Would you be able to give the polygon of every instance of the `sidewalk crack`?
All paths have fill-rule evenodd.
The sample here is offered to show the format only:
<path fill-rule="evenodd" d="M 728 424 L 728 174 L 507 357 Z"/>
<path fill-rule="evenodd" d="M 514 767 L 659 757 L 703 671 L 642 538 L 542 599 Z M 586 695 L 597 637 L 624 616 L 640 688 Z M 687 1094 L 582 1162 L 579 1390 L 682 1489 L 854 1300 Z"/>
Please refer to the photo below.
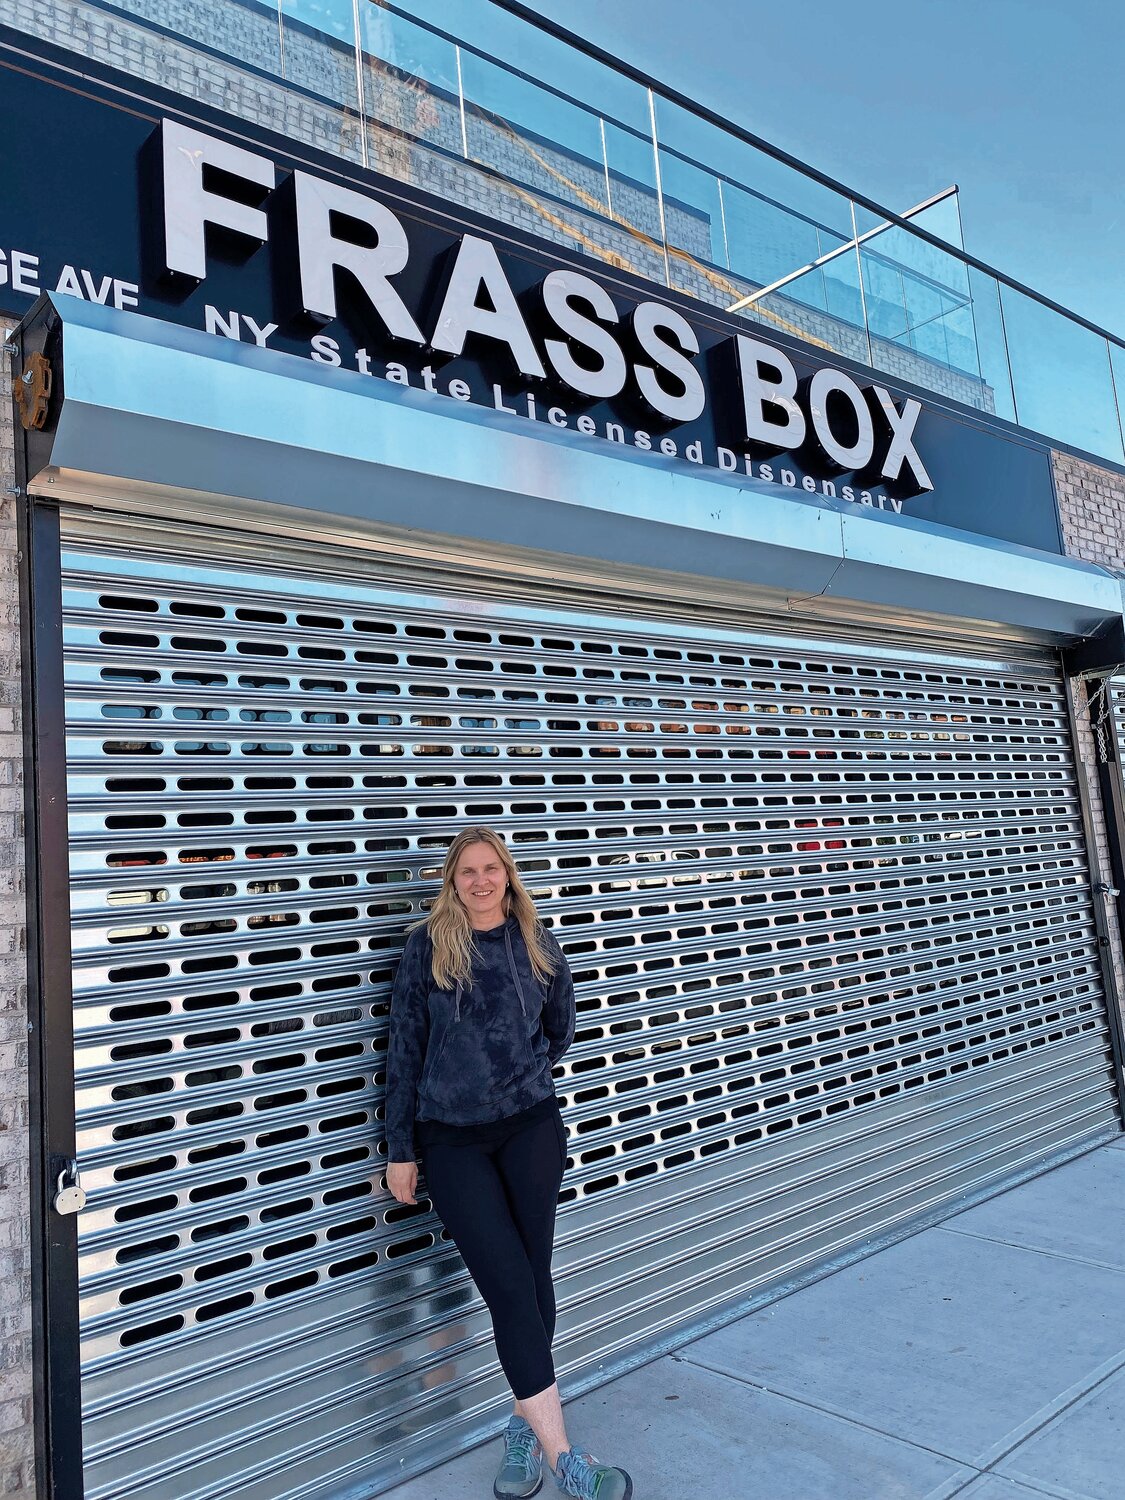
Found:
<path fill-rule="evenodd" d="M 673 1357 L 678 1360 L 735 1382 L 819 1412 L 825 1415 L 941 1458 L 966 1468 L 973 1468 L 983 1473 L 976 1464 L 958 1456 L 880 1427 L 855 1415 L 817 1402 L 808 1398 L 735 1373 L 729 1369 L 707 1363 L 697 1357 L 691 1358 L 681 1353 Z"/>
<path fill-rule="evenodd" d="M 1094 1259 L 1089 1257 L 1022 1243 L 1002 1238 L 995 1234 L 987 1234 L 980 1231 L 957 1228 L 951 1221 L 934 1227 L 943 1231 L 957 1234 L 963 1237 L 969 1237 L 988 1243 L 1002 1244 L 1011 1248 L 1064 1261 L 1087 1265 L 1125 1275 L 1125 1267 Z"/>

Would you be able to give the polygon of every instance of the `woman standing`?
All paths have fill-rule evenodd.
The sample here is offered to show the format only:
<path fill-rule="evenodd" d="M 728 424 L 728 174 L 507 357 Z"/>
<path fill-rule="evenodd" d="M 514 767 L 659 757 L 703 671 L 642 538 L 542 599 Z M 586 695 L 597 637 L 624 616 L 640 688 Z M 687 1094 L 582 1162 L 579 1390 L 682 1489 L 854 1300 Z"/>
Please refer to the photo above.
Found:
<path fill-rule="evenodd" d="M 545 1455 L 560 1490 L 581 1500 L 631 1500 L 629 1475 L 571 1447 L 566 1434 L 551 1354 L 556 1309 L 550 1267 L 558 1191 L 566 1159 L 566 1142 L 551 1072 L 572 1041 L 575 1017 L 572 978 L 558 942 L 541 923 L 505 843 L 494 831 L 481 827 L 461 831 L 452 842 L 443 869 L 442 886 L 428 918 L 410 933 L 393 989 L 386 1087 L 387 1185 L 399 1203 L 414 1204 L 418 1177 L 414 1152 L 420 1152 L 430 1201 L 448 1230 L 491 1314 L 499 1359 L 516 1400 L 493 1493 L 501 1499 L 538 1493 Z"/>

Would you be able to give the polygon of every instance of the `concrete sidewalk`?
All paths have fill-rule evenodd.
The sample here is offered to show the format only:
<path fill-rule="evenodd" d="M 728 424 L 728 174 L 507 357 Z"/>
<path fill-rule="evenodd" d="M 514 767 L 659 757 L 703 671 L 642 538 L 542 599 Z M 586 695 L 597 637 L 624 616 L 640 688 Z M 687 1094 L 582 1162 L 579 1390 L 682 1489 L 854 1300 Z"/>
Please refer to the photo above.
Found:
<path fill-rule="evenodd" d="M 1125 1494 L 1125 1141 L 1125 1136 L 843 1270 L 566 1405 L 572 1440 L 631 1470 L 638 1500 L 942 1500 L 954 1494 L 966 1500 L 1120 1500 Z M 500 1449 L 497 1440 L 392 1491 L 395 1500 L 488 1500 Z M 548 1478 L 542 1500 L 557 1492 Z"/>

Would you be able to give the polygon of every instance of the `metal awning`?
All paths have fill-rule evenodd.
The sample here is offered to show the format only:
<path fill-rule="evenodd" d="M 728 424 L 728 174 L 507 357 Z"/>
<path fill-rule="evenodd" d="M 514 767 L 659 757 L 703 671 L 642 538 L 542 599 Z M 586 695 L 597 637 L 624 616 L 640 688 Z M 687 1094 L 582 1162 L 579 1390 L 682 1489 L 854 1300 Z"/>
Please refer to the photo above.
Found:
<path fill-rule="evenodd" d="M 1118 578 L 1098 566 L 751 480 L 623 447 L 289 355 L 53 293 L 25 319 L 27 342 L 61 348 L 61 400 L 48 430 L 29 441 L 29 490 L 131 511 L 146 509 L 260 527 L 265 517 L 330 532 L 375 534 L 454 550 L 458 556 L 516 556 L 546 575 L 563 559 L 589 576 L 659 590 L 675 579 L 680 597 L 725 595 L 741 604 L 830 619 L 861 618 L 888 626 L 973 624 L 987 631 L 1067 645 L 1121 626 L 1122 594 Z"/>

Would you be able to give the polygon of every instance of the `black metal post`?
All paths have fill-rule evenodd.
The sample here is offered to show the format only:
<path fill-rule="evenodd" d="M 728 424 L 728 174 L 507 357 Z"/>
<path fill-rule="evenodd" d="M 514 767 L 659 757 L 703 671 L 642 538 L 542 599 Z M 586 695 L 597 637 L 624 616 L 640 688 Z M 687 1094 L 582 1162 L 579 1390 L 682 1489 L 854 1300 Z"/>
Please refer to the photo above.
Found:
<path fill-rule="evenodd" d="M 25 818 L 30 1098 L 33 1335 L 38 1489 L 49 1500 L 80 1500 L 83 1494 L 77 1248 L 77 1217 L 57 1213 L 51 1205 L 58 1176 L 75 1156 L 75 1130 L 69 876 L 61 596 L 61 547 L 58 509 L 27 497 L 28 460 L 25 444 L 17 441 L 17 464 L 23 726 L 25 766 Z M 15 353 L 18 372 L 39 330 L 30 329 Z"/>
<path fill-rule="evenodd" d="M 1125 1027 L 1108 919 L 1108 903 L 1115 898 L 1120 933 L 1125 934 L 1125 889 L 1122 854 L 1125 825 L 1123 821 L 1123 792 L 1119 767 L 1115 762 L 1107 765 L 1095 734 L 1095 749 L 1100 787 L 1106 816 L 1104 820 L 1116 894 L 1101 881 L 1096 870 L 1095 823 L 1089 795 L 1088 769 L 1077 752 L 1079 747 L 1075 677 L 1064 671 L 1064 680 L 1071 737 L 1075 752 L 1078 792 L 1092 886 L 1095 925 L 1106 997 L 1119 1113 L 1125 1127 Z"/>

